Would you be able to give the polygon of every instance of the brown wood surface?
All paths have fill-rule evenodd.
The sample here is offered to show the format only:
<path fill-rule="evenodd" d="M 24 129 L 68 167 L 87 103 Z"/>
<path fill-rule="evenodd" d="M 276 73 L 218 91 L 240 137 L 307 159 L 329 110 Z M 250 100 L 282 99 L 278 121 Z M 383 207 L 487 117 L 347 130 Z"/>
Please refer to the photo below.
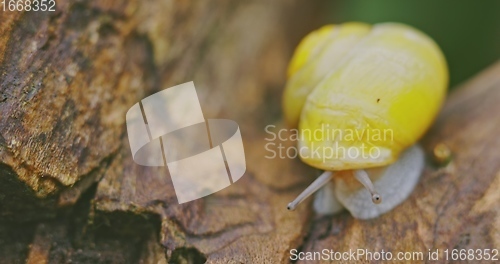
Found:
<path fill-rule="evenodd" d="M 164 1 L 60 1 L 55 12 L 0 12 L 0 166 L 1 216 L 15 220 L 38 219 L 55 216 L 55 208 L 74 204 L 82 192 L 103 176 L 105 169 L 118 153 L 124 134 L 125 113 L 135 102 L 156 91 L 184 82 L 196 80 L 206 116 L 223 116 L 226 109 L 251 121 L 252 112 L 259 111 L 261 100 L 269 93 L 279 93 L 286 61 L 297 41 L 310 27 L 294 22 L 294 16 L 305 18 L 315 6 L 284 1 L 269 3 L 235 3 L 231 1 L 221 1 L 215 5 L 201 1 L 171 3 Z"/>
<path fill-rule="evenodd" d="M 305 251 L 364 249 L 375 251 L 407 252 L 435 250 L 500 248 L 500 172 L 500 118 L 500 63 L 496 64 L 452 92 L 434 125 L 422 141 L 429 160 L 424 174 L 410 198 L 392 211 L 376 219 L 365 221 L 354 219 L 346 212 L 333 216 L 317 216 L 312 212 L 310 200 L 293 212 L 286 211 L 286 204 L 312 181 L 319 172 L 295 159 L 267 159 L 265 126 L 271 124 L 282 127 L 281 96 L 284 84 L 286 64 L 300 37 L 318 25 L 318 5 L 283 1 L 244 2 L 222 1 L 215 5 L 202 1 L 193 2 L 141 1 L 59 1 L 56 13 L 0 13 L 0 224 L 0 263 L 66 263 L 167 263 L 288 263 L 290 248 Z M 137 166 L 132 160 L 124 123 L 126 111 L 138 100 L 161 89 L 191 80 L 195 81 L 205 118 L 230 118 L 240 124 L 248 168 L 241 180 L 220 192 L 190 203 L 178 205 L 166 169 Z M 452 150 L 452 160 L 444 167 L 431 162 L 433 148 L 441 142 Z"/>
<path fill-rule="evenodd" d="M 177 84 L 195 80 L 205 117 L 228 118 L 239 122 L 244 138 L 256 141 L 265 124 L 280 119 L 280 100 L 287 61 L 301 37 L 316 26 L 317 4 L 294 1 L 219 1 L 215 4 L 207 1 L 57 1 L 57 12 L 0 12 L 0 254 L 3 262 L 85 262 L 134 262 L 146 258 L 150 260 L 165 258 L 157 242 L 163 240 L 169 260 L 192 259 L 196 264 L 209 251 L 217 252 L 227 243 L 244 238 L 260 243 L 262 251 L 273 244 L 283 252 L 291 241 L 301 241 L 307 214 L 294 215 L 280 210 L 275 217 L 293 220 L 276 235 L 275 240 L 282 239 L 286 243 L 276 243 L 265 235 L 275 229 L 274 220 L 269 219 L 277 204 L 292 198 L 279 193 L 288 183 L 274 183 L 259 173 L 260 181 L 246 175 L 238 188 L 225 191 L 212 201 L 225 205 L 206 208 L 205 202 L 198 201 L 188 206 L 175 206 L 171 188 L 153 185 L 156 175 L 145 168 L 131 166 L 125 127 L 125 112 L 136 102 L 152 93 Z M 208 248 L 200 250 L 182 239 L 190 235 Z M 293 179 L 297 185 L 308 180 L 295 171 L 295 179 L 283 172 L 282 179 Z M 269 251 L 260 258 L 284 259 L 284 253 L 280 255 Z M 137 192 L 134 172 L 144 173 Z M 245 200 L 248 195 L 260 196 L 247 207 Z M 295 167 L 308 171 L 304 165 L 296 162 Z M 213 215 L 202 216 L 205 210 L 212 210 Z M 228 215 L 234 215 L 239 218 L 220 220 Z M 214 237 L 205 241 L 197 236 Z M 166 232 L 180 232 L 174 237 Z M 251 251 L 239 257 L 252 256 Z M 196 219 L 205 219 L 201 225 Z M 141 197 L 142 191 L 150 196 Z M 274 200 L 275 206 L 267 205 Z"/>

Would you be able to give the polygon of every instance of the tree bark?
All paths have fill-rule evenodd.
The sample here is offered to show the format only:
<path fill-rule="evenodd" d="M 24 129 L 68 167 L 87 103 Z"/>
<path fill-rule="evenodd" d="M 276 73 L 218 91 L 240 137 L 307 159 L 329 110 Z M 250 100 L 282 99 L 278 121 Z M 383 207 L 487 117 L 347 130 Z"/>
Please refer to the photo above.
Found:
<path fill-rule="evenodd" d="M 290 219 L 289 226 L 300 227 L 288 235 L 283 228 L 277 238 L 288 242 L 282 244 L 268 239 L 265 234 L 273 229 L 268 213 L 271 209 L 266 200 L 286 201 L 289 197 L 278 194 L 287 184 L 269 182 L 261 183 L 246 176 L 238 188 L 223 192 L 213 199 L 229 203 L 227 208 L 218 209 L 221 217 L 238 213 L 238 218 L 222 221 L 214 215 L 201 215 L 206 202 L 198 201 L 188 206 L 177 206 L 171 185 L 150 186 L 160 179 L 148 169 L 130 164 L 130 152 L 124 123 L 126 111 L 140 99 L 168 87 L 194 79 L 205 117 L 228 118 L 238 122 L 244 138 L 256 138 L 265 124 L 280 118 L 280 95 L 285 76 L 286 63 L 301 37 L 319 24 L 314 18 L 318 5 L 287 1 L 219 2 L 215 5 L 205 1 L 188 2 L 146 1 L 57 1 L 57 12 L 4 12 L 0 13 L 0 153 L 0 231 L 0 250 L 4 259 L 54 263 L 90 259 L 96 262 L 127 258 L 134 260 L 156 261 L 159 250 L 149 242 L 158 240 L 160 225 L 164 231 L 161 239 L 168 248 L 166 256 L 170 259 L 196 262 L 205 258 L 206 250 L 201 250 L 183 241 L 184 233 L 196 227 L 196 219 L 203 220 L 203 230 L 195 231 L 194 235 L 224 233 L 226 229 L 235 229 L 234 233 L 213 245 L 215 249 L 241 236 L 259 232 L 257 239 L 283 251 L 290 241 L 301 241 L 307 216 L 281 213 L 275 216 Z M 248 210 L 244 204 L 248 191 L 260 197 Z M 304 171 L 311 170 L 297 162 L 294 166 Z M 305 182 L 302 177 L 294 177 L 295 185 Z M 134 172 L 140 172 L 142 179 L 136 183 Z M 174 238 L 167 234 L 167 230 L 180 233 Z M 191 225 L 185 231 L 181 230 L 184 224 Z M 174 224 L 177 215 L 182 223 Z M 284 171 L 280 177 L 289 178 Z M 262 118 L 254 119 L 256 112 Z M 270 251 L 265 257 L 272 258 Z"/>
<path fill-rule="evenodd" d="M 0 256 L 9 263 L 24 260 L 33 263 L 85 262 L 198 263 L 205 261 L 209 263 L 289 263 L 291 248 L 306 251 L 365 249 L 373 251 L 422 252 L 426 258 L 428 250 L 440 249 L 440 262 L 444 262 L 443 249 L 469 249 L 500 248 L 499 175 L 500 120 L 495 116 L 500 110 L 500 64 L 494 65 L 452 93 L 431 130 L 422 141 L 430 161 L 437 144 L 444 143 L 452 152 L 451 161 L 442 167 L 429 161 L 424 174 L 410 198 L 392 211 L 376 219 L 365 221 L 353 219 L 347 212 L 332 216 L 315 216 L 311 208 L 311 199 L 293 212 L 286 211 L 286 205 L 320 173 L 296 159 L 267 158 L 265 126 L 271 124 L 282 128 L 281 95 L 285 81 L 285 68 L 293 50 L 302 36 L 320 25 L 316 5 L 286 1 L 238 2 L 230 1 L 216 2 L 118 1 L 57 1 L 57 12 L 0 12 L 0 223 Z M 248 170 L 240 180 L 219 193 L 179 206 L 166 168 L 138 166 L 132 159 L 124 123 L 126 111 L 139 100 L 162 89 L 194 80 L 205 117 L 233 119 L 240 125 Z"/>
<path fill-rule="evenodd" d="M 128 1 L 70 1 L 57 3 L 57 12 L 2 12 L 0 40 L 0 160 L 0 207 L 0 216 L 13 220 L 29 220 L 53 217 L 58 208 L 74 204 L 86 189 L 101 178 L 107 167 L 119 150 L 125 132 L 124 125 L 126 111 L 137 101 L 154 92 L 183 82 L 196 80 L 198 88 L 203 87 L 200 95 L 204 101 L 205 114 L 216 117 L 224 110 L 220 101 L 234 97 L 247 98 L 244 108 L 235 101 L 225 107 L 240 115 L 249 114 L 268 90 L 259 85 L 272 86 L 277 93 L 285 61 L 301 32 L 309 29 L 292 21 L 294 13 L 306 18 L 313 8 L 283 1 L 272 3 L 235 3 L 231 1 L 220 2 L 216 5 L 204 2 Z M 242 84 L 246 85 L 246 90 L 233 91 Z M 263 67 L 255 70 L 244 65 L 258 65 Z"/>

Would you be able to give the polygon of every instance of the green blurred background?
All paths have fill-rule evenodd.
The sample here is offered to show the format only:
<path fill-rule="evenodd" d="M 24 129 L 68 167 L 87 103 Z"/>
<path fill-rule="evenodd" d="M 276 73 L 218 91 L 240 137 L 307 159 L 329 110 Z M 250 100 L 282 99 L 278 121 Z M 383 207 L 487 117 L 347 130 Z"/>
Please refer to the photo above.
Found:
<path fill-rule="evenodd" d="M 414 26 L 432 37 L 442 49 L 446 57 L 450 72 L 450 87 L 454 87 L 490 65 L 500 58 L 500 0 L 488 0 L 474 1 L 470 0 L 450 1 L 423 0 L 419 1 L 389 0 L 347 0 L 343 1 L 329 1 L 327 23 L 340 23 L 348 21 L 360 21 L 372 24 L 383 22 L 399 22 Z"/>

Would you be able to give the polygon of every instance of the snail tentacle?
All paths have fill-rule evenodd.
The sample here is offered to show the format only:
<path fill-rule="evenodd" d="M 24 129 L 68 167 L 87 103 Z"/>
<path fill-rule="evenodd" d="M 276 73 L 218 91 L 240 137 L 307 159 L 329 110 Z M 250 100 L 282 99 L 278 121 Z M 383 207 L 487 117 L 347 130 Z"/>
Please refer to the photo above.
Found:
<path fill-rule="evenodd" d="M 333 173 L 332 171 L 326 171 L 323 173 L 312 183 L 301 193 L 293 201 L 288 204 L 287 209 L 290 210 L 295 210 L 298 205 L 312 194 L 325 185 L 331 180 Z"/>
<path fill-rule="evenodd" d="M 355 170 L 354 173 L 355 178 L 369 191 L 372 196 L 372 202 L 376 204 L 380 204 L 382 200 L 381 201 L 381 196 L 378 194 L 373 185 L 366 171 L 364 170 Z"/>

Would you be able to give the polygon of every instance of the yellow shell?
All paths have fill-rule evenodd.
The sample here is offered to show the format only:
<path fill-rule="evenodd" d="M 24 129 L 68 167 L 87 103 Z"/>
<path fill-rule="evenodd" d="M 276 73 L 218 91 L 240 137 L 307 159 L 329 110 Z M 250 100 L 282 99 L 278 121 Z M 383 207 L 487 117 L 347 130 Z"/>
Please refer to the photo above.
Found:
<path fill-rule="evenodd" d="M 336 170 L 359 169 L 386 165 L 394 162 L 402 151 L 416 142 L 427 130 L 436 116 L 445 98 L 448 81 L 448 71 L 445 59 L 438 46 L 425 34 L 411 27 L 395 23 L 385 23 L 372 26 L 361 23 L 346 23 L 339 25 L 330 25 L 322 27 L 306 36 L 295 51 L 288 70 L 288 79 L 283 99 L 285 119 L 290 126 L 299 128 L 299 147 L 301 160 L 310 165 L 325 170 Z"/>

